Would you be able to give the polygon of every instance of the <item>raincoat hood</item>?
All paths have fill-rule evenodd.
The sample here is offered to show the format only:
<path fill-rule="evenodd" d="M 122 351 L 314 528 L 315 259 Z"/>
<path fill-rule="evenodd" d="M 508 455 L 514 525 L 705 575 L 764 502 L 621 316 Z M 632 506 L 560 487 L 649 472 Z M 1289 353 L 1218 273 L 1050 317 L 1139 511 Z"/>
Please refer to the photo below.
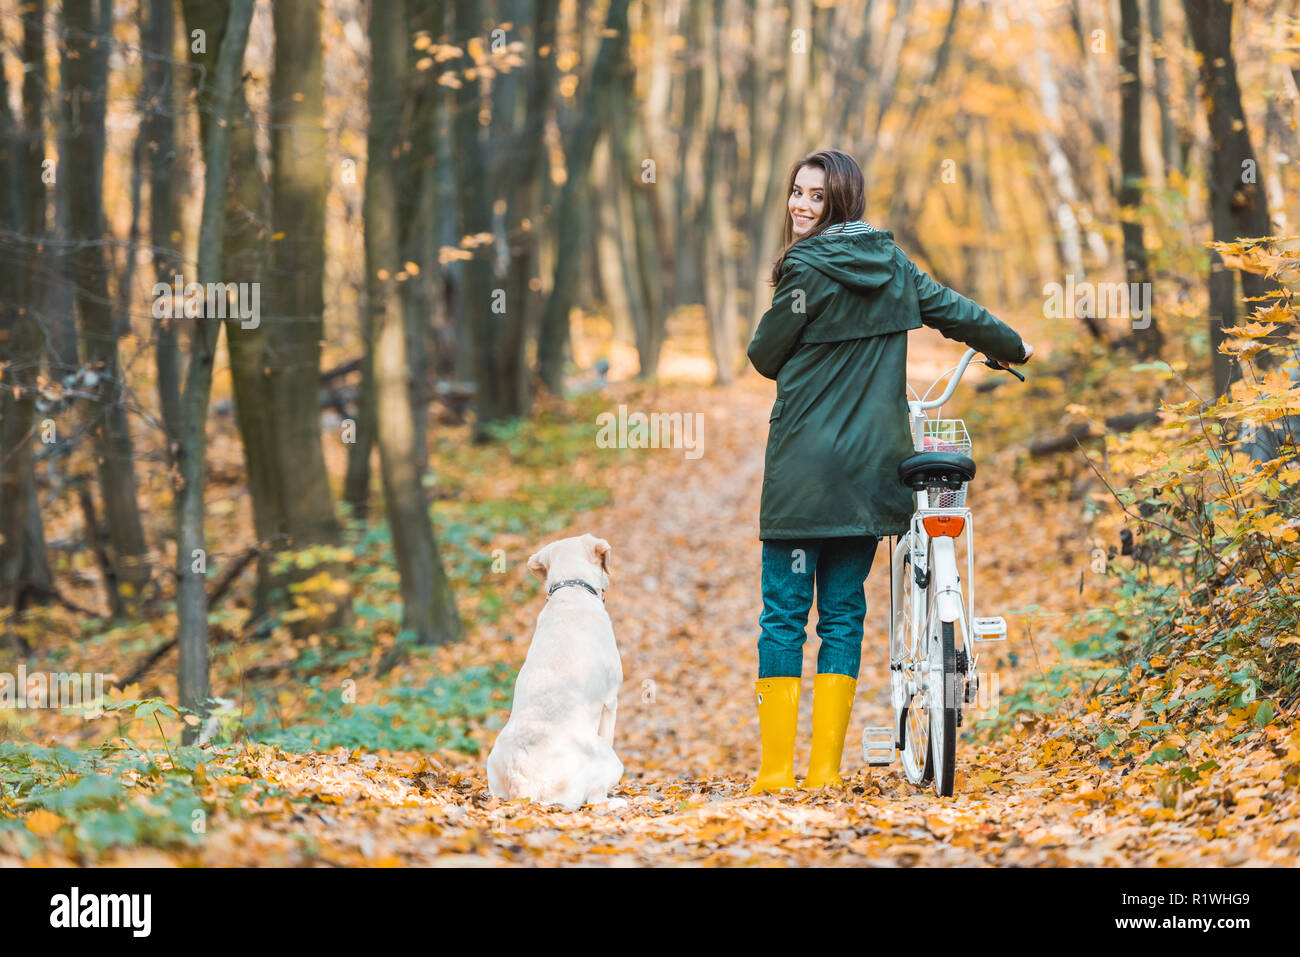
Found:
<path fill-rule="evenodd" d="M 862 221 L 834 225 L 816 236 L 797 242 L 787 252 L 786 259 L 801 262 L 856 293 L 880 288 L 893 278 L 896 271 L 894 238 L 892 232 L 877 230 Z"/>

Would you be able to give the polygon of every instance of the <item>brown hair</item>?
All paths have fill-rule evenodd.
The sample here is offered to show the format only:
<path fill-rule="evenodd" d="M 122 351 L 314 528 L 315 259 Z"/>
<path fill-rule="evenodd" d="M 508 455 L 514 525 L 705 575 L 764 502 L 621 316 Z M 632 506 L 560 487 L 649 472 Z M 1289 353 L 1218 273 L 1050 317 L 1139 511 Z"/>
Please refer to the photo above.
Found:
<path fill-rule="evenodd" d="M 825 149 L 808 154 L 793 164 L 787 177 L 786 202 L 794 189 L 797 174 L 804 166 L 813 166 L 822 169 L 825 176 L 823 215 L 807 234 L 798 239 L 805 240 L 822 233 L 828 227 L 842 222 L 860 221 L 865 213 L 865 180 L 859 165 L 848 153 L 834 149 Z M 784 214 L 781 250 L 773 266 L 770 283 L 775 286 L 779 281 L 787 252 L 795 243 L 792 220 L 787 208 Z"/>

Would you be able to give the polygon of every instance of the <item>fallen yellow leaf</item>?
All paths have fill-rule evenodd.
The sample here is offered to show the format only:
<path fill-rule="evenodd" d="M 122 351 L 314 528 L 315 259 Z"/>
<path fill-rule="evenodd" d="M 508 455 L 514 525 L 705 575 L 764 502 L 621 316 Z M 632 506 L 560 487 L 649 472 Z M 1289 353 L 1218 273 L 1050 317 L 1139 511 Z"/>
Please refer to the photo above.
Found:
<path fill-rule="evenodd" d="M 40 836 L 48 836 L 58 830 L 65 823 L 60 816 L 44 809 L 38 809 L 26 818 L 26 826 L 29 831 Z"/>

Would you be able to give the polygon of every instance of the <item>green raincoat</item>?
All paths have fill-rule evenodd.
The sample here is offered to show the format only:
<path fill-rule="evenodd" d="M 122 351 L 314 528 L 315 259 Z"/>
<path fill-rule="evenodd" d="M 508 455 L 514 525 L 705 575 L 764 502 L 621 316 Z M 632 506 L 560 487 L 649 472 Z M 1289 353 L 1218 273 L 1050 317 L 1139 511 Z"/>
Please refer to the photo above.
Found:
<path fill-rule="evenodd" d="M 756 370 L 777 382 L 777 397 L 771 411 L 760 512 L 760 539 L 900 535 L 907 531 L 913 508 L 913 492 L 899 481 L 896 467 L 913 452 L 906 402 L 907 331 L 925 324 L 1002 362 L 1019 362 L 1025 357 L 1021 336 L 979 305 L 941 285 L 916 267 L 895 244 L 892 233 L 856 222 L 833 228 L 789 248 L 770 308 L 762 317 L 747 353 Z"/>

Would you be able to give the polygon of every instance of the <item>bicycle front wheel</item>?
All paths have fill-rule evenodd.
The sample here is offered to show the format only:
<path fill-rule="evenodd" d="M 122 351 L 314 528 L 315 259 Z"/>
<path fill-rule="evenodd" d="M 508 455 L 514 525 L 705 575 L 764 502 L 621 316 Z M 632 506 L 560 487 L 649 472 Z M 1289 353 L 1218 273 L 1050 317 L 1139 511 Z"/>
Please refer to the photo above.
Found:
<path fill-rule="evenodd" d="M 904 746 L 901 752 L 901 761 L 904 773 L 910 783 L 919 787 L 927 784 L 934 778 L 934 764 L 932 758 L 930 735 L 931 724 L 927 697 L 922 695 L 912 695 L 905 718 Z"/>
<path fill-rule="evenodd" d="M 933 763 L 930 756 L 930 739 L 929 698 L 922 690 L 923 674 L 928 652 L 928 639 L 923 632 L 915 642 L 912 637 L 921 626 L 915 623 L 928 621 L 928 591 L 916 584 L 910 561 L 898 561 L 895 566 L 894 601 L 894 620 L 891 635 L 891 688 L 894 713 L 896 741 L 904 774 L 910 783 L 921 788 L 933 779 Z M 911 547 L 910 534 L 900 542 L 900 552 L 905 558 Z"/>

